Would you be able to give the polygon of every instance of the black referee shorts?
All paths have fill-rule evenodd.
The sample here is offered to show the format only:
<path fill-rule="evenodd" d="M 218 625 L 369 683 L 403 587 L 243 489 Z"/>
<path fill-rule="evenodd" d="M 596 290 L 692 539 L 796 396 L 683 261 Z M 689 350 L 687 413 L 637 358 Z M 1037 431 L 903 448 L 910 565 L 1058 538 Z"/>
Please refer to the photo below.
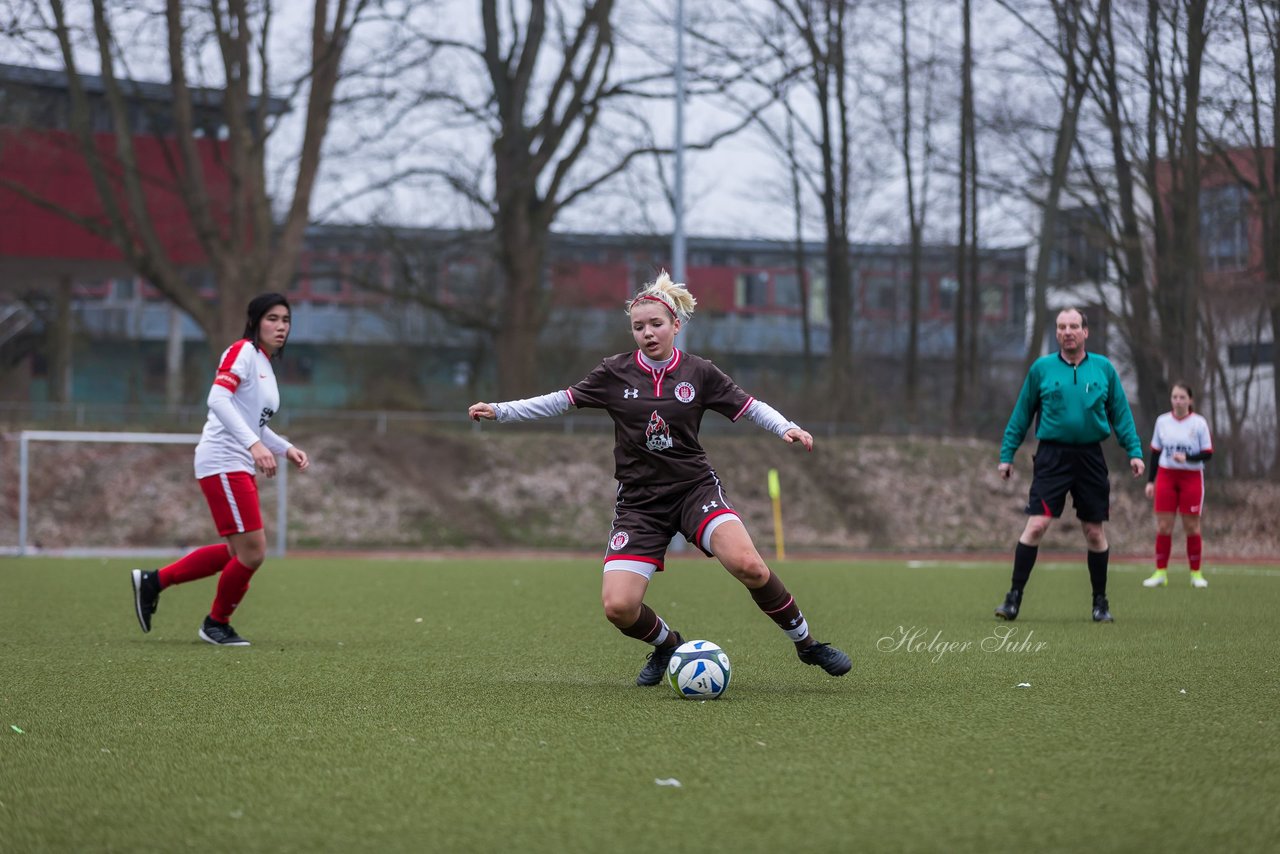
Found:
<path fill-rule="evenodd" d="M 1041 441 L 1033 457 L 1033 479 L 1025 512 L 1029 515 L 1041 515 L 1059 518 L 1064 510 L 1066 495 L 1070 493 L 1077 517 L 1084 522 L 1102 522 L 1109 519 L 1109 474 L 1100 443 L 1077 445 L 1048 441 Z"/>

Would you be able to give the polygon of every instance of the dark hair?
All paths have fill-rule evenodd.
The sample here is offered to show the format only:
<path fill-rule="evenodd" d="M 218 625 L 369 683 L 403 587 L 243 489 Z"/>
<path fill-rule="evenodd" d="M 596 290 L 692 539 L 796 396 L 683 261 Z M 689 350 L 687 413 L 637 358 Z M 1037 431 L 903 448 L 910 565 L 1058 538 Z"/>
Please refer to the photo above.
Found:
<path fill-rule="evenodd" d="M 276 292 L 268 292 L 255 297 L 249 302 L 246 312 L 246 324 L 242 338 L 250 340 L 259 350 L 258 332 L 263 317 L 269 310 L 277 306 L 282 306 L 291 313 L 291 308 L 287 299 L 284 295 Z M 281 354 L 284 350 L 283 345 L 275 355 Z"/>
<path fill-rule="evenodd" d="M 1193 403 L 1195 399 L 1195 394 L 1191 387 L 1186 382 L 1180 381 L 1176 381 L 1170 384 L 1170 392 L 1177 388 L 1181 388 L 1185 391 Z M 1194 405 L 1193 404 L 1188 407 L 1188 411 L 1193 412 L 1194 410 Z"/>
<path fill-rule="evenodd" d="M 1072 312 L 1079 314 L 1081 321 L 1081 327 L 1084 329 L 1088 329 L 1088 321 L 1087 316 L 1083 310 L 1073 306 L 1069 306 L 1059 310 L 1058 315 L 1065 313 Z"/>

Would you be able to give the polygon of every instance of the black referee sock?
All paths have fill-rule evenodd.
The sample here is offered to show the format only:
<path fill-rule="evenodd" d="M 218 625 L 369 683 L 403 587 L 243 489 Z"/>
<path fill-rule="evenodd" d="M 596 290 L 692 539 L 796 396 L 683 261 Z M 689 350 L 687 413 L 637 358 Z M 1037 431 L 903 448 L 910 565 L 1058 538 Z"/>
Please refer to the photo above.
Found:
<path fill-rule="evenodd" d="M 1015 549 L 1014 564 L 1012 578 L 1012 588 L 1022 594 L 1036 561 L 1038 553 L 1038 546 L 1024 544 L 1019 541 Z"/>
<path fill-rule="evenodd" d="M 1099 552 L 1087 551 L 1087 563 L 1093 592 L 1095 596 L 1101 595 L 1105 597 L 1107 581 L 1109 557 L 1109 548 Z"/>

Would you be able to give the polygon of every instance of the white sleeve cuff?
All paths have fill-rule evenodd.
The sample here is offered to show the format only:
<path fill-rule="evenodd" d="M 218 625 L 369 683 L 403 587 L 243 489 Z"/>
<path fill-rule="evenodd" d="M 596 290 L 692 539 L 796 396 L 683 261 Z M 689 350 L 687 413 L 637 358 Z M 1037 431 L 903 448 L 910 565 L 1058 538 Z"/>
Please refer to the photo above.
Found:
<path fill-rule="evenodd" d="M 288 440 L 273 431 L 268 427 L 264 425 L 262 435 L 262 441 L 265 447 L 275 455 L 283 455 L 292 445 Z"/>

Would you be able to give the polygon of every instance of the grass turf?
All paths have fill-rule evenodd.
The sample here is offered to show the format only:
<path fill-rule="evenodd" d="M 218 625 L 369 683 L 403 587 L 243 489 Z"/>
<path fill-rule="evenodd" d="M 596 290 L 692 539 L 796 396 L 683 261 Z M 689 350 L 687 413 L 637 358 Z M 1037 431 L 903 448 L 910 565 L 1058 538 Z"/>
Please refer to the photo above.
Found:
<path fill-rule="evenodd" d="M 851 653 L 855 670 L 839 680 L 797 662 L 789 644 L 734 581 L 710 561 L 677 560 L 651 587 L 647 601 L 685 635 L 720 642 L 735 666 L 731 688 L 720 701 L 688 703 L 663 686 L 643 690 L 630 684 L 646 649 L 609 628 L 598 611 L 598 566 L 592 561 L 400 561 L 276 560 L 263 569 L 234 622 L 254 647 L 216 650 L 194 636 L 214 592 L 211 580 L 165 591 L 150 636 L 139 633 L 132 611 L 126 561 L 12 559 L 0 568 L 0 850 L 12 852 L 216 848 L 240 851 L 718 851 L 1277 850 L 1280 832 L 1273 792 L 1280 777 L 1279 568 L 1233 567 L 1210 573 L 1211 588 L 1194 592 L 1176 567 L 1166 590 L 1141 589 L 1147 567 L 1115 566 L 1110 582 L 1114 625 L 1093 625 L 1084 566 L 1039 566 L 1017 623 L 1001 624 L 990 616 L 1008 584 L 1007 565 L 804 562 L 777 565 L 820 637 Z"/>

